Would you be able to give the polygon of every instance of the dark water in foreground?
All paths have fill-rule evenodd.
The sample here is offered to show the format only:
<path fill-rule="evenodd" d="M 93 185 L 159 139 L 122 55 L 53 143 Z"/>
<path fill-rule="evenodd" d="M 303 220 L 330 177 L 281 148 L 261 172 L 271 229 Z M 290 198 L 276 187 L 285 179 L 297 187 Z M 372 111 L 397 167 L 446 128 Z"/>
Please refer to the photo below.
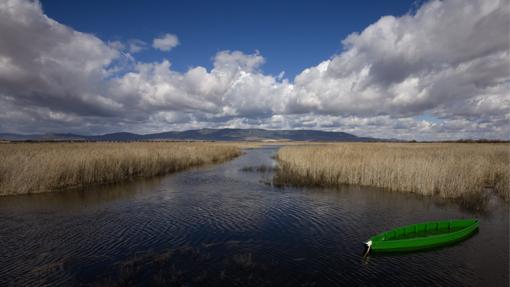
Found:
<path fill-rule="evenodd" d="M 452 203 L 434 201 L 427 197 L 354 187 L 337 190 L 278 188 L 263 183 L 271 180 L 271 173 L 240 171 L 244 167 L 272 163 L 271 157 L 277 149 L 247 150 L 246 155 L 225 164 L 200 168 L 155 179 L 71 192 L 0 198 L 0 286 L 113 286 L 117 285 L 214 286 L 399 286 L 508 286 L 509 256 L 508 206 L 491 201 L 486 214 L 473 214 Z M 397 226 L 428 220 L 473 217 L 481 219 L 480 232 L 458 245 L 426 252 L 362 258 L 362 242 L 375 233 Z"/>

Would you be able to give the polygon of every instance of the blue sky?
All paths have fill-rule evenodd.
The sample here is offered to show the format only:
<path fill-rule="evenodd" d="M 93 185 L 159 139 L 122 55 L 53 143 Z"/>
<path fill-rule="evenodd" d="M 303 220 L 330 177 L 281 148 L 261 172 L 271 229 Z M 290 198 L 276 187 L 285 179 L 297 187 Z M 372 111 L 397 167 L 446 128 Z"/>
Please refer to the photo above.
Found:
<path fill-rule="evenodd" d="M 156 37 L 165 33 L 177 34 L 181 44 L 168 53 L 151 49 L 146 49 L 137 55 L 137 60 L 150 62 L 169 57 L 175 70 L 184 71 L 191 67 L 201 65 L 209 68 L 213 65 L 211 58 L 220 50 L 237 50 L 252 54 L 256 49 L 265 57 L 266 63 L 261 67 L 264 72 L 277 76 L 283 70 L 287 78 L 292 78 L 304 69 L 320 62 L 342 51 L 341 40 L 353 32 L 359 32 L 385 15 L 403 15 L 419 6 L 419 2 L 405 1 L 233 1 L 167 1 L 163 0 L 145 1 L 88 1 L 42 0 L 43 9 L 48 16 L 79 31 L 94 34 L 104 40 L 120 40 L 139 39 L 149 43 Z"/>
<path fill-rule="evenodd" d="M 505 0 L 349 1 L 182 1 L 1 0 L 0 8 L 0 133 L 66 133 L 94 134 L 123 131 L 145 133 L 206 128 L 313 129 L 346 132 L 361 136 L 408 139 L 510 138 L 510 70 L 510 2 Z"/>

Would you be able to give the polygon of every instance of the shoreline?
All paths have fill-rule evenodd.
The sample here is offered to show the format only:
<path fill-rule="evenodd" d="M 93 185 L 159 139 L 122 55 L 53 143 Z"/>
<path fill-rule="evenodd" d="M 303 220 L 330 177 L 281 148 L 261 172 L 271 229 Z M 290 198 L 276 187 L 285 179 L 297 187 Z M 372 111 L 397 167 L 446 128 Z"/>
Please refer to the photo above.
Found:
<path fill-rule="evenodd" d="M 510 146 L 506 144 L 472 144 L 466 145 L 451 143 L 432 144 L 372 143 L 338 143 L 323 145 L 282 147 L 277 154 L 278 169 L 273 180 L 278 185 L 328 187 L 337 187 L 343 185 L 373 186 L 397 192 L 408 192 L 469 202 L 475 202 L 485 197 L 488 188 L 508 203 L 510 198 L 508 176 L 510 172 Z"/>
<path fill-rule="evenodd" d="M 52 143 L 30 144 L 4 144 L 0 150 L 0 196 L 62 191 L 90 186 L 117 183 L 136 178 L 147 178 L 171 173 L 208 164 L 220 163 L 234 158 L 242 154 L 241 147 L 235 144 L 211 143 L 162 143 L 141 142 L 137 143 Z"/>

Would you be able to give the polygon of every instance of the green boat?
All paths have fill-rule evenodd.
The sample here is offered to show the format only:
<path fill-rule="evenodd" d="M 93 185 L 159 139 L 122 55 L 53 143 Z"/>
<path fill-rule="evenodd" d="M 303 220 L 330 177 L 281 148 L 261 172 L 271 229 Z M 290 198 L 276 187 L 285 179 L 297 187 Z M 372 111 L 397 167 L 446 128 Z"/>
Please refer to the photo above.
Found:
<path fill-rule="evenodd" d="M 478 220 L 470 219 L 468 220 L 455 220 L 437 221 L 414 224 L 398 228 L 378 234 L 370 238 L 365 244 L 365 255 L 371 251 L 376 252 L 404 252 L 422 250 L 448 245 L 458 242 L 467 238 L 475 232 L 479 226 Z"/>

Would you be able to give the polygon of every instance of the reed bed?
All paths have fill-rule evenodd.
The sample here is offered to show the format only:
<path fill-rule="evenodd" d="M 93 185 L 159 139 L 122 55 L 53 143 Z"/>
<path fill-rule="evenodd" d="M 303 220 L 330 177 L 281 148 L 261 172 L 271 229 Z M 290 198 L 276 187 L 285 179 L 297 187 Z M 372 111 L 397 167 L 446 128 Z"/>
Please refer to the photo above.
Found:
<path fill-rule="evenodd" d="M 277 156 L 279 168 L 274 180 L 276 184 L 305 186 L 337 186 L 348 184 L 371 186 L 379 187 L 395 191 L 410 192 L 447 198 L 462 198 L 492 190 L 508 201 L 510 197 L 509 185 L 510 167 L 510 144 L 472 144 L 450 143 L 339 143 L 310 146 L 287 146 L 280 149 Z"/>
<path fill-rule="evenodd" d="M 46 192 L 79 187 L 95 184 L 114 183 L 137 177 L 149 177 L 173 172 L 200 165 L 226 161 L 241 154 L 240 148 L 234 144 L 187 142 L 135 142 L 131 143 L 34 143 L 0 144 L 0 195 L 24 194 Z"/>

